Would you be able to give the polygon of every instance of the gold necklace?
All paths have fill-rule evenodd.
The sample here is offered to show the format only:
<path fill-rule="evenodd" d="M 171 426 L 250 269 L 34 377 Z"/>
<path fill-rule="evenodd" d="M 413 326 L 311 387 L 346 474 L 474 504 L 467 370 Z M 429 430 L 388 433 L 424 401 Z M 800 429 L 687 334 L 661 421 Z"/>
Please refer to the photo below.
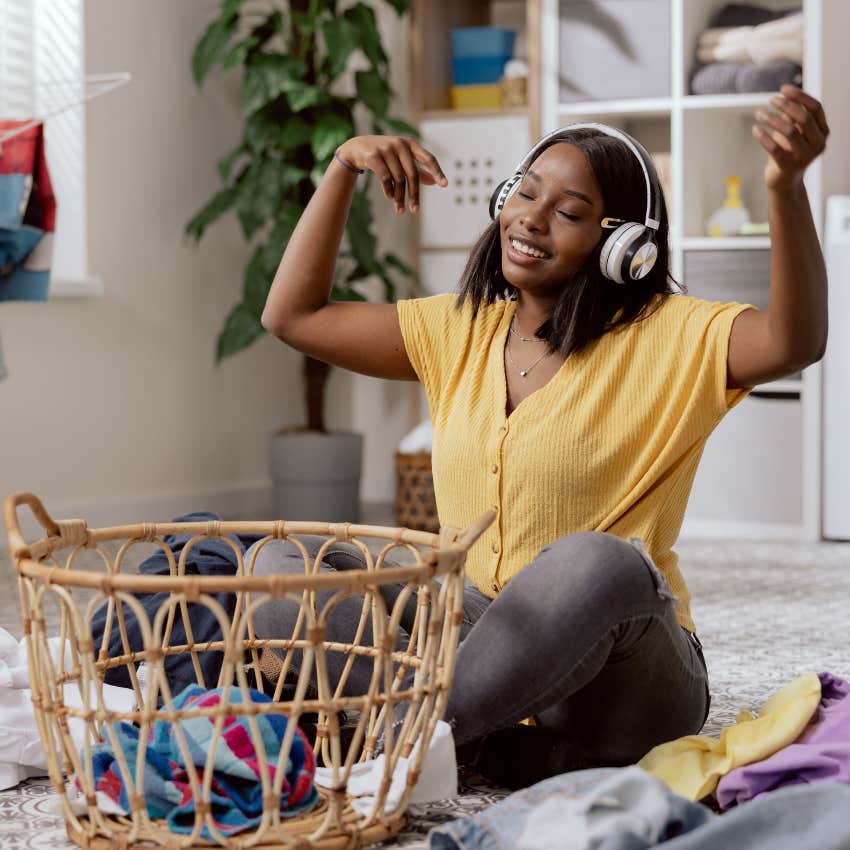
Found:
<path fill-rule="evenodd" d="M 505 349 L 509 360 L 514 367 L 519 372 L 520 376 L 524 378 L 540 361 L 552 353 L 551 351 L 547 350 L 536 359 L 531 365 L 524 369 L 522 369 L 517 365 L 512 356 L 509 349 L 509 343 Z"/>

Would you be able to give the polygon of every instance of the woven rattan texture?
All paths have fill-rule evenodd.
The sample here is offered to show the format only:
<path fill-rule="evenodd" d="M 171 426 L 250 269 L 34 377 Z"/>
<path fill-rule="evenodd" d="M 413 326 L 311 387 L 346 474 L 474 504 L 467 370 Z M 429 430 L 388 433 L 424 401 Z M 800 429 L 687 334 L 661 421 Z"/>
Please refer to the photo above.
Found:
<path fill-rule="evenodd" d="M 444 529 L 439 536 L 397 528 L 297 522 L 221 522 L 142 524 L 108 529 L 89 529 L 83 520 L 54 521 L 30 493 L 6 499 L 3 514 L 18 575 L 24 630 L 27 635 L 35 710 L 40 722 L 50 777 L 60 796 L 70 838 L 83 847 L 131 847 L 142 842 L 168 848 L 202 846 L 201 833 L 228 847 L 261 846 L 336 848 L 362 846 L 395 835 L 405 822 L 409 796 L 436 723 L 443 713 L 452 679 L 462 611 L 464 561 L 469 547 L 492 520 L 489 513 L 467 530 Z M 130 795 L 128 816 L 106 816 L 97 805 L 91 749 L 102 741 L 106 721 L 136 724 L 141 743 L 157 721 L 169 723 L 187 773 L 195 808 L 193 834 L 177 836 L 148 814 L 143 795 L 144 742 L 136 763 L 129 763 L 120 747 L 113 750 Z M 231 718 L 246 718 L 262 784 L 264 818 L 256 831 L 225 836 L 211 815 L 213 757 Z M 318 760 L 332 770 L 332 786 L 309 813 L 283 818 L 278 808 L 297 722 L 305 713 L 319 716 L 312 744 Z M 384 735 L 385 773 L 370 815 L 355 814 L 345 788 L 354 763 L 373 757 L 379 736 Z M 177 656 L 190 660 L 200 686 L 224 688 L 221 702 L 213 708 L 186 708 L 175 701 L 164 667 L 165 659 Z M 187 575 L 186 562 L 193 547 L 211 539 L 231 544 L 238 564 L 235 577 Z M 290 540 L 303 556 L 304 574 L 253 575 L 255 559 L 268 541 Z M 275 639 L 259 637 L 253 623 L 258 608 L 280 598 L 299 607 L 293 634 Z M 360 623 L 348 644 L 327 640 L 327 625 L 337 604 L 350 597 L 362 598 Z M 116 668 L 127 670 L 138 707 L 127 711 L 107 711 L 102 694 L 104 674 Z M 327 573 L 317 569 L 334 540 L 360 547 L 367 569 Z M 198 716 L 208 717 L 214 727 L 205 764 L 194 766 L 182 727 Z M 256 716 L 273 712 L 286 715 L 290 722 L 275 759 L 267 758 Z M 141 575 L 128 567 L 137 546 L 161 551 L 168 559 L 168 575 Z M 203 607 L 218 620 L 221 639 L 195 642 L 189 605 Z M 27 504 L 47 532 L 42 540 L 26 544 L 17 525 L 17 509 Z M 365 694 L 346 692 L 347 677 L 357 656 L 372 663 L 371 681 Z M 122 636 L 118 647 L 93 638 L 92 616 L 105 606 L 108 632 L 114 625 Z M 396 805 L 387 802 L 392 773 L 401 757 L 408 760 L 406 789 Z M 221 670 L 217 682 L 205 682 L 198 655 L 220 652 Z M 65 778 L 73 775 L 87 804 L 87 814 L 78 816 L 66 795 Z M 264 535 L 247 561 L 227 535 Z M 347 711 L 358 719 L 352 742 L 343 748 L 338 713 Z M 415 620 L 399 650 L 401 615 L 411 597 L 417 600 Z M 154 592 L 165 597 L 151 617 L 135 595 Z M 73 718 L 85 725 L 86 743 L 81 749 L 73 742 L 67 722 Z M 83 708 L 65 704 L 62 687 L 71 682 L 79 687 Z M 346 658 L 340 677 L 330 681 L 327 658 L 336 652 Z M 310 534 L 327 538 L 313 559 L 298 535 Z M 142 630 L 143 646 L 133 646 L 125 623 L 131 613 Z M 176 558 L 162 537 L 176 534 L 191 536 Z M 382 585 L 405 585 L 389 610 L 380 591 Z M 393 708 L 403 703 L 407 708 L 402 726 L 393 728 Z M 236 597 L 232 615 L 215 596 L 224 592 Z M 252 702 L 248 688 L 269 693 L 271 702 Z M 401 549 L 408 557 L 404 566 L 385 566 Z M 364 536 L 384 542 L 376 555 L 363 541 Z M 183 641 L 172 641 L 176 621 L 186 630 Z M 261 660 L 271 651 L 278 657 L 278 669 Z M 369 623 L 373 640 L 362 640 Z M 139 666 L 146 664 L 146 676 L 140 681 Z M 48 645 L 58 635 L 58 648 Z M 285 683 L 296 685 L 285 694 Z"/>

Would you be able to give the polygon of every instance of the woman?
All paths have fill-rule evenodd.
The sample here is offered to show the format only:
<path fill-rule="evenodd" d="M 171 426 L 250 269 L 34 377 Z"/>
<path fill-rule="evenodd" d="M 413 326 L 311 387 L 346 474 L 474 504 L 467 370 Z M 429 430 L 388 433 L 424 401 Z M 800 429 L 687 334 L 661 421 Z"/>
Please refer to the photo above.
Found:
<path fill-rule="evenodd" d="M 498 518 L 469 554 L 462 640 L 448 712 L 460 756 L 496 781 L 516 788 L 577 766 L 632 763 L 658 743 L 700 730 L 709 709 L 707 674 L 673 547 L 705 440 L 724 414 L 755 385 L 798 371 L 823 356 L 827 335 L 826 274 L 803 182 L 804 169 L 824 148 L 828 126 L 820 102 L 795 87 L 786 86 L 770 100 L 773 111 L 758 109 L 752 135 L 769 155 L 765 170 L 772 243 L 769 309 L 672 296 L 668 269 L 666 209 L 652 168 L 630 138 L 612 129 L 567 129 L 533 149 L 515 184 L 493 197 L 493 222 L 473 249 L 456 295 L 402 301 L 394 305 L 328 302 L 334 267 L 357 174 L 371 169 L 399 213 L 419 211 L 420 185 L 445 187 L 448 183 L 435 157 L 412 138 L 373 136 L 354 137 L 342 144 L 288 244 L 265 306 L 265 328 L 303 353 L 364 374 L 424 383 L 434 424 L 434 478 L 441 522 L 461 527 L 492 506 Z M 609 238 L 626 227 L 632 221 L 638 255 Z M 532 715 L 537 725 L 516 725 Z"/>

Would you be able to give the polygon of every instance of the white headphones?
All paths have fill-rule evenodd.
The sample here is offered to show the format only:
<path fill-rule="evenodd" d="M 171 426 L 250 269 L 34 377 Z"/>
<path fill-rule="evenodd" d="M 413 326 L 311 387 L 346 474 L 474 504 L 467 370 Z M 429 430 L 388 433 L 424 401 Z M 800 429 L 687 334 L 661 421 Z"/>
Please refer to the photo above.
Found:
<path fill-rule="evenodd" d="M 600 254 L 600 271 L 608 279 L 620 284 L 643 278 L 652 270 L 658 255 L 656 233 L 660 225 L 660 213 L 662 201 L 660 182 L 649 154 L 639 142 L 625 132 L 601 123 L 580 123 L 562 127 L 543 137 L 518 164 L 514 175 L 497 186 L 490 200 L 490 218 L 496 220 L 506 203 L 518 189 L 522 179 L 530 165 L 544 149 L 559 140 L 569 141 L 570 133 L 575 130 L 593 129 L 622 141 L 636 157 L 644 174 L 647 199 L 644 224 L 613 218 L 603 218 L 602 227 L 615 228 L 605 241 Z"/>

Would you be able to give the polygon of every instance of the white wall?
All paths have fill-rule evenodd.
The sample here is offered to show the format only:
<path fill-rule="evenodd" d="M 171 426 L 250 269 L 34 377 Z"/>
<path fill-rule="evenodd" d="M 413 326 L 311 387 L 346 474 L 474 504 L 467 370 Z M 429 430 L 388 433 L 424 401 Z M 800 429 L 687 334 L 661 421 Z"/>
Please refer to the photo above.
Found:
<path fill-rule="evenodd" d="M 239 292 L 248 251 L 233 216 L 214 224 L 197 248 L 183 240 L 184 223 L 219 185 L 215 164 L 240 138 L 238 87 L 213 75 L 198 93 L 189 68 L 192 47 L 217 7 L 217 0 L 86 0 L 87 72 L 130 71 L 133 83 L 88 105 L 89 270 L 103 279 L 103 297 L 55 300 L 47 304 L 5 303 L 0 310 L 0 334 L 10 375 L 0 386 L 0 495 L 21 489 L 36 492 L 55 516 L 85 516 L 93 523 L 169 518 L 178 511 L 208 508 L 233 516 L 269 516 L 268 436 L 277 426 L 302 422 L 301 356 L 268 336 L 216 369 L 213 355 L 216 335 Z M 392 449 L 409 425 L 409 387 L 334 371 L 329 384 L 328 423 L 331 428 L 356 428 L 367 434 L 363 494 L 368 501 L 393 498 Z M 390 10 L 381 10 L 381 19 L 399 76 L 392 83 L 402 92 L 407 90 L 406 28 Z M 405 255 L 409 225 L 385 203 L 377 204 L 381 241 Z"/>

